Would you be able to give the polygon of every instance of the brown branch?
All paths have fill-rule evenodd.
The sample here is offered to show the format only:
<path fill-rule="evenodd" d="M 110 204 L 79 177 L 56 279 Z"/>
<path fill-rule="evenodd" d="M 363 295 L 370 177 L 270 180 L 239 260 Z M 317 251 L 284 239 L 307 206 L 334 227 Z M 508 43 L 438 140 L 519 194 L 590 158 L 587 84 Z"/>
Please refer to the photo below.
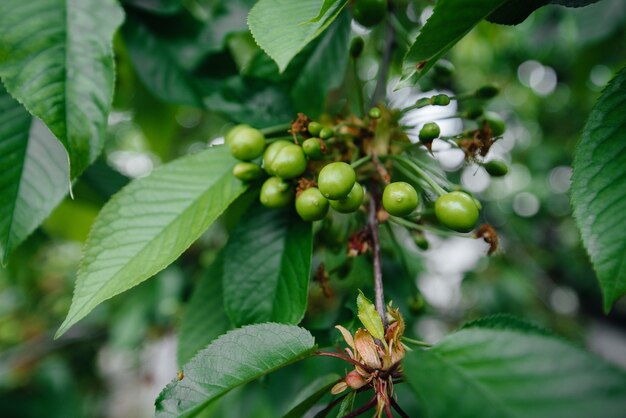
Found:
<path fill-rule="evenodd" d="M 370 200 L 370 204 L 368 222 L 371 234 L 373 259 L 374 278 L 375 304 L 376 309 L 381 318 L 381 319 L 386 330 L 388 324 L 385 312 L 385 303 L 382 276 L 382 270 L 380 250 L 380 245 L 377 214 L 378 209 L 377 205 L 378 195 L 375 184 L 372 184 L 372 195 Z"/>
<path fill-rule="evenodd" d="M 376 405 L 377 401 L 377 397 L 375 394 L 366 404 L 350 413 L 346 415 L 342 418 L 354 418 L 360 415 L 361 415 L 371 409 Z"/>

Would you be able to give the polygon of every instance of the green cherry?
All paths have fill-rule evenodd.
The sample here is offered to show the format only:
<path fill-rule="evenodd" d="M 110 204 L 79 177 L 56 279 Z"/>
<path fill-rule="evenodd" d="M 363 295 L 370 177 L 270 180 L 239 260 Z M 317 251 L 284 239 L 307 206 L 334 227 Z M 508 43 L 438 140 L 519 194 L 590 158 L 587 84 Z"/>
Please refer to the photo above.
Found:
<path fill-rule="evenodd" d="M 494 84 L 489 84 L 483 86 L 476 90 L 475 94 L 474 94 L 476 98 L 484 100 L 488 100 L 493 98 L 498 95 L 500 90 L 498 86 Z"/>
<path fill-rule="evenodd" d="M 281 148 L 270 163 L 271 171 L 277 176 L 284 179 L 288 179 L 296 177 L 302 174 L 306 170 L 307 160 L 302 147 L 294 144 L 290 144 Z"/>
<path fill-rule="evenodd" d="M 324 144 L 322 140 L 318 138 L 307 138 L 302 144 L 302 148 L 307 157 L 314 160 L 318 160 L 322 159 L 324 155 L 323 148 Z"/>
<path fill-rule="evenodd" d="M 431 122 L 425 124 L 422 128 L 419 133 L 419 138 L 420 142 L 425 143 L 429 143 L 440 136 L 440 128 L 437 123 Z"/>
<path fill-rule="evenodd" d="M 318 176 L 318 185 L 319 189 L 326 198 L 333 200 L 339 200 L 344 198 L 349 194 L 353 187 L 356 180 L 356 174 L 353 168 L 348 164 L 344 162 L 334 162 L 323 167 Z"/>
<path fill-rule="evenodd" d="M 272 169 L 272 163 L 276 157 L 280 150 L 287 146 L 294 145 L 293 143 L 285 140 L 279 140 L 274 142 L 268 146 L 263 155 L 263 167 L 267 173 L 271 175 L 275 175 L 275 173 Z"/>
<path fill-rule="evenodd" d="M 234 166 L 233 171 L 233 175 L 237 178 L 243 181 L 251 181 L 261 177 L 262 171 L 261 167 L 256 164 L 248 162 L 240 162 Z"/>
<path fill-rule="evenodd" d="M 333 135 L 334 137 L 334 131 L 331 129 L 327 127 L 324 127 L 320 130 L 319 135 L 320 138 L 325 140 L 331 138 Z"/>
<path fill-rule="evenodd" d="M 364 190 L 362 186 L 357 182 L 355 182 L 351 190 L 345 198 L 338 200 L 331 200 L 330 205 L 335 211 L 342 213 L 350 213 L 354 212 L 360 208 L 363 202 L 364 198 Z"/>
<path fill-rule="evenodd" d="M 323 127 L 319 122 L 311 121 L 313 122 L 309 122 L 307 129 L 310 134 L 315 137 L 315 136 L 319 136 L 320 133 Z"/>
<path fill-rule="evenodd" d="M 257 158 L 262 154 L 265 147 L 265 137 L 259 130 L 246 126 L 239 125 L 230 130 L 225 137 L 225 141 L 229 148 L 232 155 L 236 158 L 243 161 L 248 161 Z"/>
<path fill-rule="evenodd" d="M 490 176 L 495 177 L 501 177 L 507 174 L 509 170 L 507 165 L 504 161 L 500 160 L 491 160 L 491 161 L 484 163 L 483 166 L 487 172 Z"/>
<path fill-rule="evenodd" d="M 323 219 L 329 211 L 329 202 L 321 193 L 318 188 L 313 187 L 303 191 L 296 199 L 295 206 L 297 212 L 303 220 L 309 222 Z"/>
<path fill-rule="evenodd" d="M 455 191 L 443 195 L 438 198 L 435 203 L 435 214 L 440 223 L 448 228 L 458 232 L 469 232 L 475 227 L 478 221 L 479 213 L 479 209 L 471 196 L 463 192 Z"/>
<path fill-rule="evenodd" d="M 403 217 L 408 215 L 416 209 L 418 205 L 418 196 L 414 187 L 405 182 L 394 182 L 386 186 L 383 192 L 383 196 L 382 200 L 384 209 L 390 214 L 394 216 Z"/>
<path fill-rule="evenodd" d="M 287 206 L 293 200 L 293 191 L 288 183 L 282 179 L 277 177 L 270 177 L 262 185 L 260 193 L 260 200 L 263 205 L 270 208 L 279 208 Z"/>
<path fill-rule="evenodd" d="M 498 114 L 494 112 L 485 112 L 483 118 L 483 122 L 487 124 L 490 128 L 494 137 L 503 135 L 506 130 L 506 125 L 504 119 Z"/>

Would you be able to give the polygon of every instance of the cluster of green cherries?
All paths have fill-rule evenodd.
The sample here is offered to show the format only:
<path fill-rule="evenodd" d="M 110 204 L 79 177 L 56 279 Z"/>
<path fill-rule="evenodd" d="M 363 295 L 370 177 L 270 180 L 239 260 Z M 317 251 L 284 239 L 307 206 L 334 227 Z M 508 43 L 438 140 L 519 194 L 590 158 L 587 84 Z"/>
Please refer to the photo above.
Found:
<path fill-rule="evenodd" d="M 285 140 L 278 140 L 266 146 L 265 138 L 259 130 L 246 125 L 237 125 L 226 134 L 225 141 L 234 157 L 242 161 L 234 167 L 233 174 L 242 181 L 249 181 L 262 177 L 264 172 L 271 177 L 265 179 L 260 192 L 260 200 L 263 205 L 270 208 L 281 208 L 291 203 L 295 194 L 292 180 L 301 176 L 306 170 L 309 159 L 318 160 L 323 158 L 324 141 L 335 134 L 332 130 L 316 122 L 309 122 L 308 131 L 313 137 L 306 139 L 301 145 Z M 363 187 L 356 180 L 356 174 L 352 166 L 344 162 L 331 162 L 322 168 L 317 177 L 317 187 L 309 187 L 299 193 L 295 201 L 295 207 L 297 212 L 304 221 L 322 220 L 327 214 L 330 207 L 341 213 L 350 213 L 359 209 L 363 202 L 365 194 Z M 252 161 L 262 157 L 262 166 Z"/>
<path fill-rule="evenodd" d="M 225 141 L 232 155 L 240 161 L 233 169 L 233 174 L 242 181 L 252 181 L 268 174 L 260 190 L 260 203 L 269 208 L 282 208 L 290 204 L 296 195 L 293 180 L 303 175 L 307 169 L 309 159 L 318 160 L 323 158 L 324 140 L 334 136 L 333 131 L 315 122 L 309 122 L 308 131 L 313 137 L 306 139 L 301 145 L 283 139 L 267 144 L 262 132 L 247 125 L 237 125 L 226 134 Z M 362 206 L 365 196 L 365 189 L 357 180 L 356 172 L 352 166 L 346 162 L 334 161 L 324 166 L 317 175 L 316 188 L 311 181 L 308 187 L 300 191 L 295 199 L 295 210 L 304 221 L 315 221 L 323 219 L 331 208 L 340 213 L 351 213 L 356 211 Z M 460 191 L 454 191 L 440 195 L 435 203 L 435 216 L 442 225 L 459 232 L 469 232 L 476 226 L 479 216 L 479 208 L 473 196 Z M 418 193 L 411 184 L 400 181 L 390 183 L 384 188 L 382 196 L 382 206 L 391 215 L 397 217 L 407 217 L 416 210 L 419 202 Z"/>

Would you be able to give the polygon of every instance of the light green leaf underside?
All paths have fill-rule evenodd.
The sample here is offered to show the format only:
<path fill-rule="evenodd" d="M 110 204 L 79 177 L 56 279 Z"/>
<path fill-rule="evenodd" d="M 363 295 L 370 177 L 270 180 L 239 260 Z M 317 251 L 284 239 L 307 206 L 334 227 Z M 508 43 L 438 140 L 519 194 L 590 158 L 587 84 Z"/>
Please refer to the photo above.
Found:
<path fill-rule="evenodd" d="M 260 0 L 251 10 L 248 16 L 248 25 L 257 43 L 278 65 L 280 72 L 284 71 L 291 60 L 310 42 L 322 33 L 332 22 L 346 5 L 347 1 L 339 1 L 330 6 L 319 20 L 315 20 L 324 5 L 324 0 Z"/>
<path fill-rule="evenodd" d="M 583 131 L 582 137 L 576 148 L 573 167 L 571 198 L 575 217 L 585 246 L 593 264 L 602 289 L 605 311 L 609 311 L 615 301 L 626 293 L 626 241 L 625 237 L 626 211 L 626 69 L 623 69 L 610 83 L 596 104 Z"/>
<path fill-rule="evenodd" d="M 93 226 L 85 246 L 70 312 L 57 333 L 57 338 L 100 303 L 144 281 L 176 260 L 237 197 L 245 191 L 245 186 L 231 174 L 232 168 L 236 162 L 230 155 L 226 147 L 221 146 L 207 149 L 196 154 L 180 158 L 155 170 L 151 175 L 135 180 L 119 192 L 104 206 Z"/>
<path fill-rule="evenodd" d="M 61 145 L 41 122 L 29 115 L 27 111 L 0 86 L 0 170 L 2 174 L 0 178 L 0 260 L 5 263 L 10 253 L 32 233 L 60 202 L 69 190 L 69 170 L 66 153 Z"/>
<path fill-rule="evenodd" d="M 224 309 L 222 284 L 223 276 L 223 258 L 221 253 L 217 258 L 204 272 L 192 295 L 183 315 L 180 326 L 180 333 L 178 341 L 178 356 L 179 364 L 183 364 L 190 360 L 200 349 L 206 346 L 217 337 L 230 329 L 231 325 Z"/>
<path fill-rule="evenodd" d="M 626 374 L 619 370 L 561 339 L 538 332 L 533 332 L 531 328 L 502 329 L 500 325 L 482 327 L 477 323 L 472 326 L 449 336 L 429 351 L 418 350 L 408 353 L 405 360 L 405 372 L 406 378 L 430 417 L 441 417 L 472 418 L 477 416 L 499 418 L 585 418 L 596 416 L 607 418 L 620 418 L 626 409 Z"/>
<path fill-rule="evenodd" d="M 113 34 L 123 19 L 123 12 L 116 0 L 83 0 L 79 1 L 57 0 L 1 0 L 0 5 L 0 77 L 11 95 L 23 104 L 29 112 L 43 121 L 65 147 L 69 155 L 72 178 L 76 177 L 93 161 L 100 151 L 104 138 L 108 115 L 111 105 L 114 83 L 114 67 L 112 49 Z"/>
<path fill-rule="evenodd" d="M 368 299 L 364 295 L 360 290 L 357 298 L 358 318 L 372 336 L 377 339 L 384 340 L 384 329 L 382 320 L 373 303 Z"/>
<path fill-rule="evenodd" d="M 439 0 L 436 4 L 434 11 L 412 45 L 404 58 L 402 79 L 396 89 L 414 84 L 422 76 L 448 51 L 475 26 L 503 4 L 507 0 Z"/>
<path fill-rule="evenodd" d="M 296 324 L 302 319 L 306 310 L 312 251 L 312 227 L 310 222 L 302 222 L 292 211 L 267 209 L 258 204 L 251 207 L 231 235 L 224 252 L 224 302 L 227 314 L 235 325 L 241 325 L 271 321 Z"/>
<path fill-rule="evenodd" d="M 235 388 L 311 355 L 315 349 L 314 339 L 308 331 L 295 326 L 270 323 L 247 326 L 230 332 L 220 337 L 196 355 L 183 369 L 183 379 L 173 381 L 161 392 L 156 401 L 156 414 L 157 418 L 172 417 L 193 417 L 209 404 Z"/>

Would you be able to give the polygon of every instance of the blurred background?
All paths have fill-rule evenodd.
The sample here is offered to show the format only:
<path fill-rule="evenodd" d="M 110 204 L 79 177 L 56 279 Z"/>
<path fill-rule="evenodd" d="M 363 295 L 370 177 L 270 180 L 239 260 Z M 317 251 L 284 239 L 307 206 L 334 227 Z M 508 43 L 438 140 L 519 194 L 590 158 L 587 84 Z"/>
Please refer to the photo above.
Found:
<path fill-rule="evenodd" d="M 115 42 L 118 82 L 104 155 L 75 183 L 74 200 L 66 198 L 50 217 L 13 255 L 7 267 L 0 269 L 0 417 L 152 417 L 154 398 L 179 370 L 176 359 L 177 325 L 196 282 L 228 237 L 228 218 L 213 227 L 177 261 L 152 279 L 102 305 L 60 340 L 51 338 L 68 311 L 83 242 L 100 207 L 121 187 L 175 157 L 199 150 L 221 135 L 235 122 L 247 122 L 260 127 L 290 121 L 300 109 L 290 96 L 292 74 L 279 75 L 270 60 L 255 46 L 245 26 L 245 17 L 253 1 L 186 0 L 181 2 L 125 0 L 126 21 Z M 494 313 L 511 313 L 550 328 L 626 369 L 626 301 L 619 302 L 608 317 L 603 314 L 599 288 L 571 214 L 568 194 L 573 150 L 586 119 L 602 88 L 624 64 L 626 4 L 623 0 L 607 0 L 582 9 L 542 8 L 519 26 L 509 27 L 482 23 L 457 45 L 447 58 L 455 70 L 436 69 L 416 88 L 393 92 L 393 78 L 388 88 L 388 103 L 397 107 L 435 91 L 466 93 L 494 81 L 503 89 L 488 107 L 506 117 L 508 128 L 503 140 L 496 144 L 488 158 L 500 157 L 510 164 L 510 174 L 494 180 L 478 165 L 462 166 L 463 153 L 435 143 L 435 154 L 449 177 L 477 195 L 483 203 L 485 219 L 499 231 L 501 248 L 489 258 L 483 241 L 428 235 L 430 250 L 419 252 L 409 239 L 399 243 L 419 292 L 407 298 L 399 286 L 389 291 L 410 321 L 410 334 L 433 343 L 467 320 Z M 324 367 L 309 361 L 228 395 L 206 416 L 279 417 L 293 395 Z M 366 37 L 365 54 L 357 67 L 367 95 L 373 92 L 383 41 L 378 29 L 368 31 L 352 23 L 352 32 Z M 406 39 L 411 39 L 432 10 L 428 1 L 404 1 L 396 23 Z M 324 300 L 313 285 L 309 312 L 303 324 L 325 342 L 325 330 L 342 316 L 318 314 L 324 306 L 342 302 Z M 457 102 L 444 109 L 415 111 L 407 118 L 416 125 L 444 116 L 457 114 Z M 166 64 L 180 72 L 179 85 L 161 85 L 153 73 Z M 461 120 L 451 118 L 441 124 L 444 135 L 462 130 Z M 400 35 L 391 75 L 396 78 L 405 45 Z M 384 262 L 390 278 L 399 264 L 390 255 L 398 249 L 390 249 Z M 329 109 L 346 98 L 342 87 L 330 95 Z"/>

